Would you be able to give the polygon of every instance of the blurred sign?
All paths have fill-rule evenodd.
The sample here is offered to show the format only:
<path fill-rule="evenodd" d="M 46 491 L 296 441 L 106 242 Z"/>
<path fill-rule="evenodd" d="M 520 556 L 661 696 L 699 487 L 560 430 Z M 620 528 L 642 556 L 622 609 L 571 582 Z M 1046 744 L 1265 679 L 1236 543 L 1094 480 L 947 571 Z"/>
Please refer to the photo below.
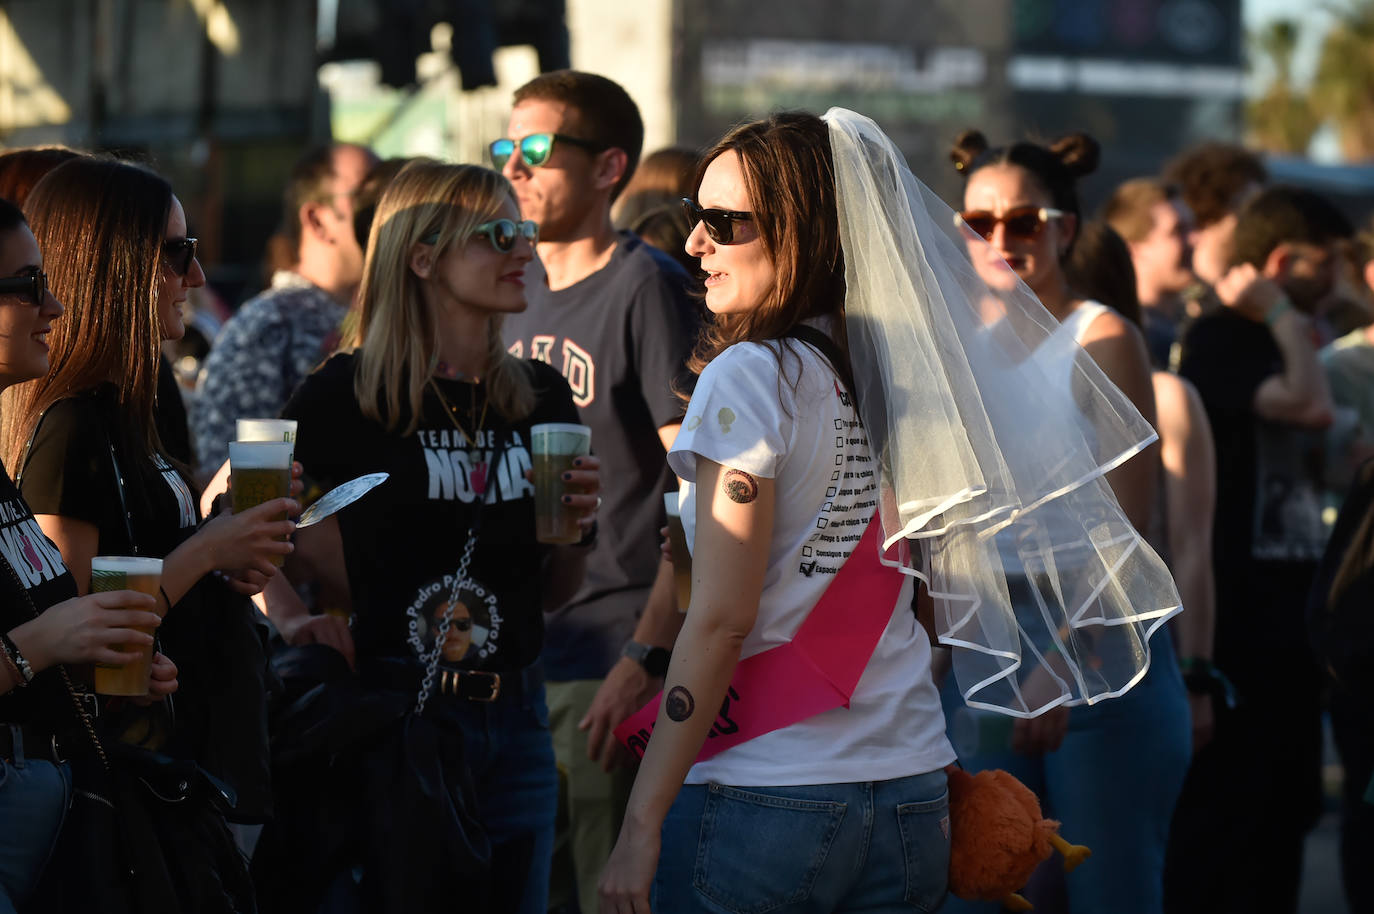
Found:
<path fill-rule="evenodd" d="M 1243 33 L 1239 0 L 1097 0 L 1014 0 L 1014 45 L 1017 50 L 1025 53 L 1228 65 L 1239 62 Z"/>
<path fill-rule="evenodd" d="M 917 50 L 909 46 L 863 43 L 760 39 L 711 42 L 702 48 L 702 83 L 704 107 L 713 115 L 734 116 L 753 114 L 777 107 L 823 111 L 831 105 L 845 105 L 878 118 L 899 118 L 925 122 L 954 116 L 977 117 L 982 110 L 981 89 L 988 79 L 986 53 L 976 48 L 946 47 Z"/>

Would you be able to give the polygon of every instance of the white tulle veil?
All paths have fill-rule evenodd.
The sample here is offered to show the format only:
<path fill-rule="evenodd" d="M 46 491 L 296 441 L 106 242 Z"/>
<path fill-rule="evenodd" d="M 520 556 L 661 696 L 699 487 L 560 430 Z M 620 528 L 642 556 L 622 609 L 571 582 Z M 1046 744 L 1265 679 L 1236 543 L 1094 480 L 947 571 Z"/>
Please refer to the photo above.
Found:
<path fill-rule="evenodd" d="M 952 650 L 954 676 L 968 705 L 1029 717 L 1058 705 L 1089 704 L 1122 694 L 1142 678 L 1149 666 L 1149 636 L 1182 607 L 1169 570 L 1126 519 L 1103 475 L 1149 446 L 1157 435 L 1135 408 L 1055 321 L 1023 283 L 1010 292 L 992 290 L 974 269 L 968 235 L 949 208 L 910 172 L 901 153 L 871 119 L 836 107 L 826 114 L 834 158 L 840 235 L 845 257 L 846 323 L 859 407 L 881 469 L 881 517 L 886 560 L 923 579 L 935 603 L 938 638 Z"/>

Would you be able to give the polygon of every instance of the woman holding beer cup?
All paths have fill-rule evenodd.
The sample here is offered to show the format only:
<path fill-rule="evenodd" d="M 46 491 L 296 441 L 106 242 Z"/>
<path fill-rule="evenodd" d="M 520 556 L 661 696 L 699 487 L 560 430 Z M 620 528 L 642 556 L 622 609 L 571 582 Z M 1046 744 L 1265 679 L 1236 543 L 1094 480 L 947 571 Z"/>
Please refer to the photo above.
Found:
<path fill-rule="evenodd" d="M 545 911 L 557 787 L 542 681 L 537 665 L 543 634 L 542 611 L 563 601 L 580 584 L 600 488 L 597 458 L 578 455 L 551 483 L 562 510 L 573 514 L 574 534 L 558 546 L 536 539 L 536 447 L 541 424 L 565 423 L 554 432 L 582 432 L 569 387 L 559 372 L 541 362 L 516 359 L 502 346 L 501 316 L 525 309 L 524 270 L 533 258 L 538 226 L 522 220 L 507 179 L 486 168 L 418 160 L 399 172 L 379 202 L 368 243 L 353 350 L 334 357 L 303 383 L 282 414 L 299 421 L 296 456 L 328 489 L 365 473 L 388 472 L 391 478 L 374 492 L 318 525 L 302 529 L 286 575 L 295 584 L 310 575 L 352 615 L 351 626 L 336 615 L 307 615 L 288 587 L 272 582 L 267 591 L 269 613 L 289 641 L 332 643 L 354 659 L 364 685 L 422 695 L 424 717 L 462 734 L 466 760 L 481 804 L 480 818 L 493 846 L 493 911 Z M 415 874 L 445 893 L 463 891 L 445 872 Z M 356 893 L 358 883 L 343 871 L 334 885 Z M 431 656 L 438 667 L 430 683 L 423 674 Z M 369 861 L 357 860 L 366 885 Z"/>
<path fill-rule="evenodd" d="M 72 703 L 65 665 L 126 662 L 135 658 L 123 645 L 151 645 L 152 636 L 133 629 L 157 626 L 153 597 L 127 590 L 78 596 L 76 584 L 57 549 L 42 533 L 5 469 L 0 466 L 0 579 L 0 722 L 0 819 L 9 825 L 0 836 L 0 912 L 12 912 L 24 901 L 56 839 L 71 790 L 71 771 L 66 759 L 93 754 L 94 748 Z M 0 390 L 42 376 L 48 369 L 47 335 L 64 308 L 47 288 L 39 247 L 19 208 L 0 198 Z M 153 695 L 166 695 L 176 689 L 176 667 L 158 653 L 147 690 Z"/>
<path fill-rule="evenodd" d="M 290 552 L 290 543 L 278 541 L 295 527 L 283 517 L 296 506 L 284 497 L 239 515 L 226 514 L 201 523 L 187 471 L 168 456 L 157 434 L 154 417 L 161 342 L 182 337 L 181 309 L 190 289 L 205 282 L 182 207 L 165 180 L 141 167 L 111 159 L 82 156 L 58 166 L 36 185 L 25 204 L 31 226 L 49 261 L 48 283 L 68 310 L 47 336 L 50 370 L 39 379 L 10 387 L 3 395 L 0 446 L 41 529 L 58 546 L 81 594 L 92 590 L 92 562 L 98 556 L 139 556 L 162 561 L 154 612 L 165 617 L 158 633 L 163 649 L 181 665 L 182 687 L 173 727 L 169 715 L 147 713 L 127 727 L 102 713 L 99 723 L 107 738 L 209 765 L 238 791 L 241 811 L 259 772 L 251 767 L 256 735 L 213 709 L 260 683 L 264 661 L 250 606 L 234 601 L 209 574 L 216 569 L 240 575 L 239 590 L 255 590 L 277 570 L 271 559 Z M 98 882 L 54 876 L 65 898 Z M 218 858 L 246 882 L 241 859 Z"/>

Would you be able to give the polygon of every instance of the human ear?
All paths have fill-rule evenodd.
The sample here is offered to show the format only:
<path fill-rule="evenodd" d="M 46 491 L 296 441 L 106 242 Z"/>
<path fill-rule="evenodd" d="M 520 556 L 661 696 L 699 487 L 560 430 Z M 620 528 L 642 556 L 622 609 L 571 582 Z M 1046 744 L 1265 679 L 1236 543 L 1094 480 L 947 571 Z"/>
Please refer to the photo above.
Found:
<path fill-rule="evenodd" d="M 314 202 L 308 202 L 301 205 L 298 216 L 302 230 L 302 235 L 310 234 L 323 240 L 328 240 L 328 232 L 320 216 L 321 204 Z"/>
<path fill-rule="evenodd" d="M 1059 243 L 1058 256 L 1062 259 L 1067 256 L 1068 251 L 1076 235 L 1077 227 L 1077 216 L 1071 213 L 1065 213 L 1059 220 Z"/>
<path fill-rule="evenodd" d="M 1290 269 L 1294 258 L 1294 254 L 1289 243 L 1281 242 L 1272 249 L 1266 258 L 1261 268 L 1262 275 L 1271 280 L 1279 280 L 1285 277 Z"/>
<path fill-rule="evenodd" d="M 429 279 L 433 272 L 434 259 L 433 246 L 419 243 L 412 246 L 407 259 L 407 263 L 411 271 L 419 278 L 423 280 Z"/>
<path fill-rule="evenodd" d="M 628 155 L 624 150 L 617 147 L 613 147 L 599 154 L 596 169 L 594 173 L 594 183 L 597 189 L 607 190 L 615 187 L 625 173 L 628 166 Z"/>

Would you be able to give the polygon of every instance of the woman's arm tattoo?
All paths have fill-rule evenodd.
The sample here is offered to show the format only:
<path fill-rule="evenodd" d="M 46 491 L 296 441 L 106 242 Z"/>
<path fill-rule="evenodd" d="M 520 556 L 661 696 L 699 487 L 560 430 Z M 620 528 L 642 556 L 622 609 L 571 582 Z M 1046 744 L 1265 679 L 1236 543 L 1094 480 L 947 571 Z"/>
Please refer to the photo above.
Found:
<path fill-rule="evenodd" d="M 722 485 L 722 492 L 733 501 L 740 504 L 747 504 L 753 502 L 758 496 L 758 483 L 753 477 L 742 471 L 735 469 L 728 469 L 723 476 Z"/>
<path fill-rule="evenodd" d="M 668 693 L 665 699 L 665 708 L 668 718 L 676 722 L 686 721 L 693 713 L 695 706 L 694 698 L 686 688 L 680 685 L 672 688 Z"/>

